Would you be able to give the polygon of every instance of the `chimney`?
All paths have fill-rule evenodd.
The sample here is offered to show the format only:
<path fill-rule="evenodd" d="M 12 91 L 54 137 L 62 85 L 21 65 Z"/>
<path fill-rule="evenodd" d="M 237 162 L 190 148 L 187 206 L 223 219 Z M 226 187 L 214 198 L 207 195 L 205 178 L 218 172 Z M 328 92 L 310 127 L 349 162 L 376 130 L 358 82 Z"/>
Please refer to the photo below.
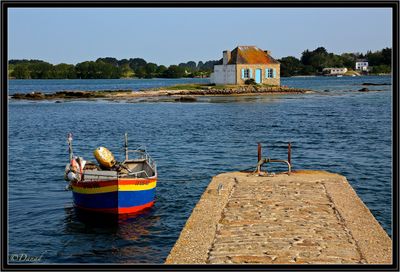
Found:
<path fill-rule="evenodd" d="M 230 50 L 226 50 L 224 51 L 223 52 L 223 65 L 227 65 L 231 58 L 231 52 Z"/>
<path fill-rule="evenodd" d="M 271 55 L 271 51 L 269 50 L 264 50 L 264 51 L 267 55 Z"/>

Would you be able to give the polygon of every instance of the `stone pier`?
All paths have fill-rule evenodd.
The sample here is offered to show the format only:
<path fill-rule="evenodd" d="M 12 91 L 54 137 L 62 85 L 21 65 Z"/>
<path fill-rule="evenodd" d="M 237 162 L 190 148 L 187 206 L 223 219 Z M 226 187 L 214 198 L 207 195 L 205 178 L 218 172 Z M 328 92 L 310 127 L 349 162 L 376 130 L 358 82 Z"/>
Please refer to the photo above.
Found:
<path fill-rule="evenodd" d="M 166 260 L 166 264 L 239 264 L 246 263 L 281 264 L 392 264 L 392 241 L 343 176 L 322 171 L 309 171 L 303 170 L 294 172 L 290 175 L 283 173 L 272 176 L 260 176 L 250 173 L 239 172 L 225 173 L 214 177 L 191 214 L 175 245 Z"/>

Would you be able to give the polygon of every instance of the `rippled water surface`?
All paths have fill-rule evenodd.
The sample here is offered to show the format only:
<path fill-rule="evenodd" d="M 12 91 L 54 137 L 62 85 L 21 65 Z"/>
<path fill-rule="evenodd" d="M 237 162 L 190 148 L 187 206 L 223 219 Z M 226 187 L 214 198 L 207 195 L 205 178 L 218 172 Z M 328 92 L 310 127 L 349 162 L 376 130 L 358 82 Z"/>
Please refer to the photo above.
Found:
<path fill-rule="evenodd" d="M 192 210 L 212 177 L 221 172 L 245 169 L 255 165 L 257 156 L 257 142 L 263 142 L 265 157 L 286 158 L 286 143 L 292 141 L 292 160 L 294 169 L 321 169 L 344 174 L 360 196 L 387 232 L 391 235 L 391 142 L 391 98 L 391 85 L 367 87 L 379 91 L 363 93 L 357 91 L 363 82 L 390 83 L 391 77 L 322 78 L 282 78 L 282 85 L 315 89 L 318 93 L 307 95 L 255 96 L 247 97 L 216 97 L 193 103 L 157 103 L 95 102 L 77 101 L 65 103 L 10 101 L 9 109 L 9 252 L 18 254 L 22 253 L 37 256 L 43 253 L 42 261 L 48 263 L 159 263 L 164 261 Z M 68 159 L 66 135 L 70 131 L 74 133 L 74 153 L 94 161 L 92 153 L 95 148 L 101 145 L 108 147 L 120 160 L 123 156 L 123 133 L 129 132 L 131 148 L 146 144 L 148 152 L 157 160 L 159 175 L 155 206 L 149 211 L 135 218 L 120 219 L 118 224 L 110 224 L 111 220 L 107 218 L 90 218 L 86 215 L 79 215 L 72 207 L 72 193 L 64 190 L 63 171 Z M 10 90 L 32 91 L 20 86 L 36 84 L 35 89 L 58 90 L 53 81 L 27 82 L 10 81 Z M 100 89 L 94 81 L 89 89 Z M 57 84 L 69 85 L 68 80 Z M 120 81 L 111 81 L 110 86 Z"/>
<path fill-rule="evenodd" d="M 190 83 L 209 83 L 209 78 L 196 78 L 192 79 L 188 78 L 172 79 L 160 79 L 156 78 L 154 79 L 94 79 L 84 80 L 80 79 L 62 80 L 10 80 L 9 94 L 32 92 L 38 92 L 49 93 L 57 91 L 72 90 L 89 90 L 93 91 L 102 90 L 138 90 L 179 84 Z"/>

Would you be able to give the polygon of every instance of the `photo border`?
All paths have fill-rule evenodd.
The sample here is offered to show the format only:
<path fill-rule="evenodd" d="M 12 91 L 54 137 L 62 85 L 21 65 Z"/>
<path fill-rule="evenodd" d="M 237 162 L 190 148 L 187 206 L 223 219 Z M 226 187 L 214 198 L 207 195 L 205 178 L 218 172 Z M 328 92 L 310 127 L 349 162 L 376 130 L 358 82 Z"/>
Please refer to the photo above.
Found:
<path fill-rule="evenodd" d="M 156 271 L 175 271 L 179 270 L 188 271 L 219 270 L 226 271 L 249 270 L 256 271 L 261 270 L 294 271 L 322 271 L 326 270 L 367 271 L 399 271 L 399 265 L 399 216 L 399 188 L 398 184 L 399 132 L 399 87 L 398 82 L 400 77 L 399 72 L 399 1 L 265 1 L 151 1 L 44 1 L 1 1 L 1 86 L 2 90 L 1 95 L 1 183 L 1 269 L 5 271 L 24 271 L 28 270 L 37 271 L 75 270 L 84 271 L 106 271 L 110 270 L 117 271 L 135 270 Z M 175 265 L 153 264 L 65 264 L 8 264 L 8 151 L 8 91 L 8 76 L 7 71 L 8 57 L 8 8 L 43 8 L 51 8 L 185 8 L 392 8 L 392 14 L 392 243 L 393 263 L 389 265 L 381 264 L 366 264 L 320 265 L 300 264 L 268 265 L 264 264 L 226 265 L 199 265 L 189 264 Z"/>

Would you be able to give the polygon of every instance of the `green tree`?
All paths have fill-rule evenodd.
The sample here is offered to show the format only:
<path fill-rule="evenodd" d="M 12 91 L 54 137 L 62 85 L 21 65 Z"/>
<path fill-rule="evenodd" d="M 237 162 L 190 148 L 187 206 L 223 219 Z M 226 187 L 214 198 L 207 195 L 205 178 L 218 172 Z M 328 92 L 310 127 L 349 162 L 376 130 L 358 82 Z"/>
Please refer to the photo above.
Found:
<path fill-rule="evenodd" d="M 207 61 L 201 65 L 200 69 L 198 70 L 202 71 L 207 72 L 212 72 L 214 67 L 214 65 L 218 64 L 219 62 L 219 60 L 210 60 L 212 61 Z"/>
<path fill-rule="evenodd" d="M 167 78 L 180 78 L 185 76 L 186 75 L 185 70 L 183 67 L 180 67 L 176 65 L 170 65 L 167 70 L 163 73 L 163 76 Z"/>
<path fill-rule="evenodd" d="M 53 73 L 53 65 L 49 63 L 45 62 L 37 62 L 29 64 L 30 75 L 32 79 L 47 79 L 54 78 Z"/>
<path fill-rule="evenodd" d="M 95 72 L 96 76 L 95 78 L 103 78 L 107 79 L 116 78 L 120 78 L 120 75 L 118 67 L 114 66 L 113 64 L 102 61 L 96 61 L 94 65 Z"/>
<path fill-rule="evenodd" d="M 10 64 L 9 62 L 7 71 L 8 73 L 8 78 L 14 77 L 12 76 L 15 66 L 14 64 Z"/>
<path fill-rule="evenodd" d="M 325 63 L 326 67 L 345 67 L 343 59 L 341 56 L 331 53 L 329 53 L 327 57 L 327 62 Z M 325 68 L 324 66 L 323 68 Z"/>
<path fill-rule="evenodd" d="M 376 66 L 380 65 L 383 61 L 383 57 L 381 53 L 381 52 L 378 51 L 374 52 L 368 51 L 366 55 L 366 57 L 370 66 Z"/>
<path fill-rule="evenodd" d="M 372 69 L 371 73 L 376 74 L 382 74 L 380 73 L 386 74 L 391 72 L 391 67 L 388 65 L 383 65 L 385 64 L 381 65 L 373 66 Z"/>
<path fill-rule="evenodd" d="M 302 75 L 315 75 L 317 71 L 313 66 L 309 65 L 304 65 L 300 73 Z"/>
<path fill-rule="evenodd" d="M 147 63 L 144 59 L 138 58 L 134 58 L 132 59 L 133 58 L 129 59 L 129 64 L 132 69 L 136 72 L 136 70 L 140 67 L 144 67 Z"/>
<path fill-rule="evenodd" d="M 345 67 L 353 69 L 355 68 L 355 63 L 357 59 L 357 56 L 353 53 L 342 53 L 341 56 L 342 62 L 344 66 Z"/>
<path fill-rule="evenodd" d="M 156 76 L 159 77 L 163 77 L 163 75 L 167 69 L 167 67 L 163 65 L 159 65 L 157 68 L 156 72 Z"/>
<path fill-rule="evenodd" d="M 303 65 L 300 60 L 292 56 L 288 56 L 281 59 L 279 61 L 281 64 L 281 76 L 283 77 L 287 77 L 291 76 L 300 75 L 301 72 L 303 68 Z"/>
<path fill-rule="evenodd" d="M 152 78 L 156 76 L 157 66 L 157 64 L 153 63 L 147 63 L 144 68 L 146 74 L 145 77 L 148 78 Z"/>
<path fill-rule="evenodd" d="M 78 63 L 76 66 L 76 73 L 78 78 L 85 79 L 92 79 L 96 78 L 95 66 L 95 62 L 91 61 L 84 61 L 86 62 Z"/>
<path fill-rule="evenodd" d="M 116 58 L 110 57 L 106 57 L 104 58 L 99 58 L 95 61 L 98 62 L 100 62 L 110 64 L 115 67 L 118 67 L 119 63 L 118 65 L 118 60 Z"/>
<path fill-rule="evenodd" d="M 197 71 L 197 67 L 196 62 L 192 61 L 188 61 L 187 63 L 180 63 L 178 66 L 183 68 L 189 72 L 192 72 Z"/>
<path fill-rule="evenodd" d="M 134 70 L 136 77 L 141 78 L 147 77 L 146 76 L 146 71 L 144 66 L 141 66 L 139 67 Z"/>
<path fill-rule="evenodd" d="M 311 65 L 314 69 L 318 70 L 322 70 L 329 62 L 329 56 L 327 50 L 323 47 L 319 47 L 312 51 L 307 50 L 303 51 L 301 59 L 302 64 L 306 66 Z"/>
<path fill-rule="evenodd" d="M 129 67 L 129 63 L 124 63 L 126 64 L 120 64 L 120 71 L 121 77 L 128 78 L 133 77 L 134 75 L 134 74 L 133 70 Z"/>
<path fill-rule="evenodd" d="M 27 64 L 16 64 L 11 75 L 17 79 L 30 79 L 30 72 Z"/>
<path fill-rule="evenodd" d="M 204 64 L 203 61 L 199 61 L 197 65 L 197 71 L 199 71 Z"/>
<path fill-rule="evenodd" d="M 121 67 L 127 64 L 129 67 L 129 63 L 130 63 L 128 59 L 120 59 L 122 60 L 118 60 L 118 66 Z"/>
<path fill-rule="evenodd" d="M 327 55 L 328 54 L 327 50 L 323 47 L 319 47 L 317 48 L 312 52 L 315 54 L 323 55 Z"/>
<path fill-rule="evenodd" d="M 133 58 L 120 60 L 110 57 L 99 58 L 95 61 L 85 61 L 74 65 L 62 63 L 57 65 L 53 65 L 44 61 L 35 59 L 9 60 L 8 75 L 19 79 L 76 78 L 88 79 L 101 78 L 115 78 L 136 76 L 140 78 L 147 77 L 166 77 L 170 78 L 187 77 L 202 77 L 209 76 L 213 69 L 214 65 L 220 64 L 222 60 L 199 61 L 198 63 L 191 61 L 177 65 L 172 65 L 167 68 L 163 65 L 158 66 L 154 63 L 147 63 L 143 58 Z M 373 52 L 369 51 L 365 54 L 357 52 L 338 55 L 329 52 L 323 47 L 319 47 L 314 50 L 304 50 L 300 60 L 292 56 L 285 57 L 280 59 L 281 65 L 281 76 L 306 75 L 312 75 L 320 72 L 323 68 L 330 67 L 346 67 L 350 69 L 354 68 L 356 60 L 362 58 L 367 58 L 373 73 L 389 73 L 391 69 L 392 49 L 388 48 Z"/>
<path fill-rule="evenodd" d="M 391 66 L 392 53 L 392 49 L 390 48 L 385 48 L 381 50 L 382 58 L 382 64 Z"/>
<path fill-rule="evenodd" d="M 310 64 L 310 59 L 312 56 L 312 51 L 311 53 L 308 49 L 302 52 L 301 61 L 303 65 L 310 65 L 311 63 Z"/>
<path fill-rule="evenodd" d="M 60 63 L 62 64 L 55 65 L 53 68 L 53 78 L 62 79 L 72 79 L 76 78 L 76 75 L 75 66 L 70 64 Z"/>

